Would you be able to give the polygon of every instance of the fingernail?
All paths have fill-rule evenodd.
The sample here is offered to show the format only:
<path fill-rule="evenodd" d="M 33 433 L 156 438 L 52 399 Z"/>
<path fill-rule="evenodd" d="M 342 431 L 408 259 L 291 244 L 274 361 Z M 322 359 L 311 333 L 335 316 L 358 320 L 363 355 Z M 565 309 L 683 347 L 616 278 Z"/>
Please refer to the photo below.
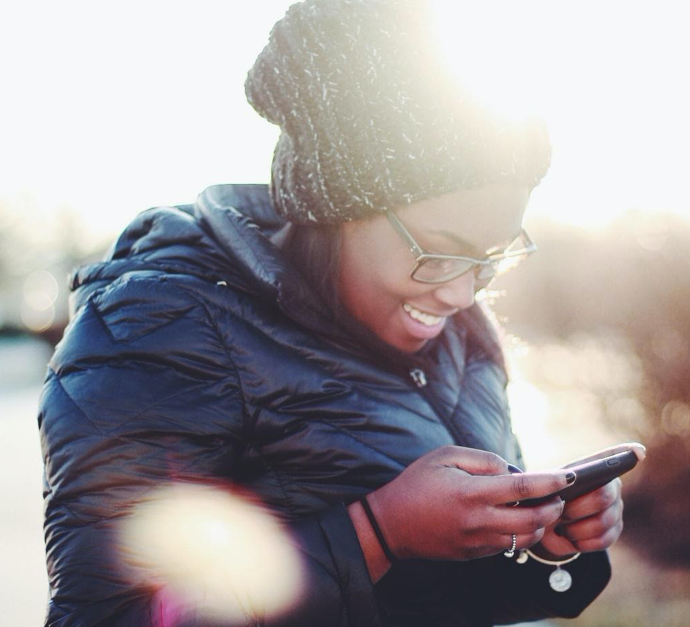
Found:
<path fill-rule="evenodd" d="M 568 485 L 572 485 L 575 482 L 576 478 L 576 473 L 574 472 L 569 472 L 566 476 L 566 480 Z"/>
<path fill-rule="evenodd" d="M 507 464 L 508 469 L 510 473 L 514 474 L 518 474 L 523 472 L 521 469 L 516 466 L 511 464 Z"/>

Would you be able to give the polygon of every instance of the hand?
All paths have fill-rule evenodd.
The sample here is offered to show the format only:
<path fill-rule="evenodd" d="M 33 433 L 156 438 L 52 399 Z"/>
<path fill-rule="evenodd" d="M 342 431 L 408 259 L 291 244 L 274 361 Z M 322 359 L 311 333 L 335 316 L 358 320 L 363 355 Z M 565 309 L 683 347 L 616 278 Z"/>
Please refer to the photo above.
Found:
<path fill-rule="evenodd" d="M 560 520 L 549 526 L 538 546 L 533 549 L 539 554 L 541 549 L 545 549 L 549 556 L 559 558 L 579 552 L 589 552 L 603 550 L 611 546 L 619 537 L 623 528 L 623 501 L 621 495 L 621 481 L 617 478 L 604 486 L 580 497 L 566 504 Z"/>
<path fill-rule="evenodd" d="M 603 487 L 582 496 L 566 504 L 561 519 L 547 529 L 539 545 L 532 548 L 538 553 L 548 553 L 545 557 L 561 557 L 579 552 L 589 552 L 603 550 L 615 543 L 623 530 L 623 501 L 621 495 L 621 479 L 615 479 Z M 577 460 L 564 468 L 602 458 L 628 450 L 633 450 L 640 461 L 645 458 L 646 448 L 638 443 L 628 443 L 604 449 L 586 458 Z"/>
<path fill-rule="evenodd" d="M 394 480 L 368 495 L 369 503 L 391 549 L 398 558 L 413 558 L 466 560 L 495 554 L 510 548 L 513 533 L 517 534 L 517 548 L 530 547 L 541 539 L 546 529 L 560 519 L 564 504 L 558 497 L 532 508 L 515 508 L 507 504 L 527 498 L 546 496 L 568 485 L 566 470 L 524 474 L 510 474 L 505 460 L 492 453 L 455 446 L 445 446 L 430 452 L 414 462 Z"/>

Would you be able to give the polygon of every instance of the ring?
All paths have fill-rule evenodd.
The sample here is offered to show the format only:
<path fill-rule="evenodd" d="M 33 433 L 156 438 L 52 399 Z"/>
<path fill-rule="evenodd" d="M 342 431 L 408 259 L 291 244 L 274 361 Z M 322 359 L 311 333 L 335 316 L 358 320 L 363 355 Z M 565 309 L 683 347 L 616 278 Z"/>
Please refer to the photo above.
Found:
<path fill-rule="evenodd" d="M 504 556 L 508 558 L 512 558 L 514 556 L 517 544 L 517 539 L 516 534 L 512 534 L 512 541 L 511 546 L 508 550 L 504 551 Z"/>

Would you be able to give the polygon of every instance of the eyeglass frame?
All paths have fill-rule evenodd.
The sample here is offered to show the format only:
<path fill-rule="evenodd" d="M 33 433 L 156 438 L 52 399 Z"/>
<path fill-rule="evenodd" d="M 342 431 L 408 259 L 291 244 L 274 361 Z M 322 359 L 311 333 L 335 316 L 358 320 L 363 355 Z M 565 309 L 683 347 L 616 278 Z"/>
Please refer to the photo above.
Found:
<path fill-rule="evenodd" d="M 433 284 L 439 284 L 451 281 L 472 270 L 477 275 L 478 268 L 490 266 L 501 260 L 513 257 L 530 255 L 538 249 L 523 227 L 514 241 L 521 237 L 525 240 L 526 247 L 515 251 L 491 254 L 484 259 L 478 259 L 466 256 L 427 253 L 422 249 L 396 214 L 389 210 L 384 213 L 396 232 L 407 244 L 411 253 L 415 256 L 415 264 L 410 273 L 410 278 L 420 283 Z M 429 260 L 452 260 L 469 262 L 473 265 L 466 270 L 454 276 L 435 281 L 421 279 L 413 275 Z M 494 279 L 498 274 L 494 273 L 488 279 Z"/>

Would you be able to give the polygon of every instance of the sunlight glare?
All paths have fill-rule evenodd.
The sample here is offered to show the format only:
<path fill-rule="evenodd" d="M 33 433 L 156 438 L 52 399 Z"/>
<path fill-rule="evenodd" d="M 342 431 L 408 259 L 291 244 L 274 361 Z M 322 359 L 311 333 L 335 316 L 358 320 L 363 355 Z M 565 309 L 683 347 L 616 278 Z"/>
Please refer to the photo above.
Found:
<path fill-rule="evenodd" d="M 447 2 L 440 0 L 432 0 L 433 20 L 441 49 L 445 52 L 445 60 L 453 74 L 482 101 L 500 115 L 519 118 L 537 113 L 546 99 L 546 84 L 543 80 L 544 63 L 549 61 L 544 49 L 545 33 L 534 15 L 543 15 L 547 3 L 487 2 Z"/>
<path fill-rule="evenodd" d="M 301 566 L 298 555 L 289 538 L 271 514 L 265 509 L 248 500 L 220 489 L 197 485 L 177 485 L 159 489 L 136 507 L 133 514 L 122 523 L 121 551 L 127 577 L 134 582 L 155 587 L 163 612 L 176 616 L 200 614 L 210 619 L 231 622 L 275 615 L 285 611 L 297 600 L 302 584 Z"/>
<path fill-rule="evenodd" d="M 535 386 L 524 380 L 515 377 L 516 371 L 511 364 L 512 379 L 508 386 L 508 394 L 510 402 L 513 428 L 522 445 L 523 456 L 528 468 L 541 467 L 550 460 L 548 454 L 555 446 L 556 442 L 550 433 L 548 426 L 548 422 L 550 410 L 547 396 Z"/>
<path fill-rule="evenodd" d="M 6 28 L 0 41 L 0 54 L 14 61 L 0 71 L 7 113 L 0 121 L 0 202 L 8 206 L 4 215 L 22 213 L 21 194 L 28 193 L 42 208 L 37 219 L 65 204 L 79 217 L 83 240 L 110 239 L 138 212 L 150 206 L 191 202 L 207 185 L 224 182 L 267 182 L 278 129 L 259 117 L 245 100 L 243 85 L 245 74 L 266 42 L 272 24 L 281 17 L 293 0 L 270 0 L 242 7 L 242 28 L 228 37 L 228 26 L 237 18 L 235 4 L 213 0 L 200 3 L 126 2 L 115 5 L 75 0 L 65 3 L 41 3 L 42 20 L 36 20 L 35 3 L 12 3 L 15 26 Z M 683 79 L 689 43 L 680 3 L 577 2 L 431 0 L 441 49 L 446 49 L 448 68 L 472 86 L 478 96 L 506 116 L 522 116 L 527 110 L 547 119 L 554 149 L 551 171 L 534 193 L 529 211 L 562 223 L 598 229 L 633 208 L 649 212 L 667 211 L 690 218 L 690 208 L 685 191 L 686 147 L 690 141 L 689 92 Z M 186 41 L 185 46 L 153 44 L 159 38 L 161 42 Z"/>

